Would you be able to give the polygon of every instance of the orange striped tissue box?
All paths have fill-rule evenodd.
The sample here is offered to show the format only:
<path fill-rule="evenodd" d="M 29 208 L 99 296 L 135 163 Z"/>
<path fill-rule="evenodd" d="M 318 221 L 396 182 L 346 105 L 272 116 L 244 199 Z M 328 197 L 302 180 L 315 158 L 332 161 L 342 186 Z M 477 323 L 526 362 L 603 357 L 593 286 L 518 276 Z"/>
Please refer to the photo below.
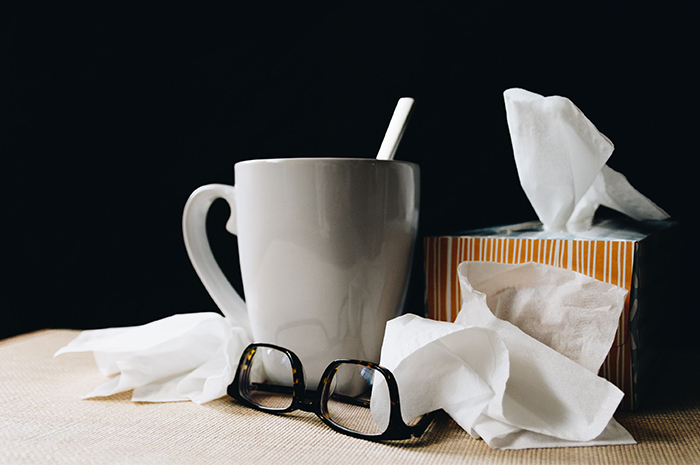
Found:
<path fill-rule="evenodd" d="M 429 236 L 424 239 L 424 252 L 426 283 L 426 309 L 428 317 L 436 320 L 453 322 L 462 305 L 457 270 L 458 264 L 464 261 L 485 261 L 512 264 L 536 262 L 568 269 L 624 288 L 629 291 L 612 347 L 599 374 L 616 385 L 625 393 L 621 408 L 627 410 L 636 410 L 649 386 L 660 360 L 661 346 L 668 317 L 664 300 L 674 294 L 673 287 L 678 281 L 674 276 L 679 267 L 679 228 L 677 223 L 671 220 L 642 222 L 620 219 L 607 219 L 596 223 L 591 230 L 579 233 L 555 233 L 543 231 L 540 222 L 535 222 L 476 230 L 455 235 Z"/>

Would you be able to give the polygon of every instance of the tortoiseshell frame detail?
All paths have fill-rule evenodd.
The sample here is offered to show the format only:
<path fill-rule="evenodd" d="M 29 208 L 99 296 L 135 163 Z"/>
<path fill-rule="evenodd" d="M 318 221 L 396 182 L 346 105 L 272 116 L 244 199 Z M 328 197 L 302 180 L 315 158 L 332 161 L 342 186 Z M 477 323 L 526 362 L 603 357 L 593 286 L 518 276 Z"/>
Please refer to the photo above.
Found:
<path fill-rule="evenodd" d="M 334 361 L 326 368 L 322 376 L 317 390 L 307 392 L 301 361 L 292 351 L 272 344 L 258 343 L 249 345 L 242 354 L 234 380 L 228 388 L 228 394 L 246 406 L 270 413 L 282 413 L 300 410 L 315 413 L 322 421 L 335 430 L 353 437 L 375 441 L 408 439 L 412 437 L 420 437 L 432 421 L 433 412 L 423 416 L 416 425 L 410 426 L 403 421 L 401 414 L 398 386 L 392 373 L 387 369 L 371 362 L 348 359 L 342 359 Z M 384 376 L 389 390 L 391 404 L 389 422 L 385 431 L 379 434 L 365 434 L 348 429 L 336 423 L 330 418 L 327 405 L 327 401 L 330 394 L 331 380 L 338 367 L 344 364 L 351 364 L 364 366 L 375 370 Z M 247 378 L 249 371 L 250 362 L 257 349 L 265 347 L 277 350 L 285 354 L 290 359 L 293 375 L 293 391 L 291 405 L 285 408 L 272 408 L 257 405 L 249 400 L 247 389 Z"/>

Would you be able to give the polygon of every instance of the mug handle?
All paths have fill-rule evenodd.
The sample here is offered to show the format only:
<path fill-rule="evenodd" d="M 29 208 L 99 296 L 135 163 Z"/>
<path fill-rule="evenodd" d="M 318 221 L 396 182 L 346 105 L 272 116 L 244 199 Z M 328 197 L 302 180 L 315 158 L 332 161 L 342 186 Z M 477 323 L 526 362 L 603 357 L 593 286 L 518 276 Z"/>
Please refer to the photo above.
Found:
<path fill-rule="evenodd" d="M 182 223 L 184 242 L 191 262 L 197 274 L 211 297 L 229 322 L 234 326 L 242 326 L 251 338 L 250 322 L 245 302 L 231 285 L 216 262 L 207 238 L 206 229 L 206 217 L 209 209 L 215 199 L 222 198 L 230 205 L 231 213 L 226 225 L 227 231 L 235 235 L 237 230 L 236 224 L 235 187 L 222 184 L 209 184 L 196 189 L 190 196 L 184 208 Z"/>

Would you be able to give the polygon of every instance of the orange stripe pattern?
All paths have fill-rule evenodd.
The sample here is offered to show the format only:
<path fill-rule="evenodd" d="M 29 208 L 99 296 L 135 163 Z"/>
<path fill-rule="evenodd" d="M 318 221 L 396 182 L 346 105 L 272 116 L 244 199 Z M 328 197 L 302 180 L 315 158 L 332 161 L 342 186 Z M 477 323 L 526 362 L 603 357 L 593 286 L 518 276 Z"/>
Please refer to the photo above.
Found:
<path fill-rule="evenodd" d="M 571 270 L 630 291 L 632 287 L 633 269 L 637 242 L 633 240 L 558 239 L 486 237 L 425 237 L 424 242 L 426 282 L 427 313 L 429 318 L 453 323 L 461 306 L 461 295 L 457 273 L 457 265 L 464 261 L 482 261 L 512 264 L 534 262 Z M 633 409 L 633 391 L 629 323 L 630 293 L 628 293 L 612 348 L 599 373 L 625 392 L 622 408 Z"/>

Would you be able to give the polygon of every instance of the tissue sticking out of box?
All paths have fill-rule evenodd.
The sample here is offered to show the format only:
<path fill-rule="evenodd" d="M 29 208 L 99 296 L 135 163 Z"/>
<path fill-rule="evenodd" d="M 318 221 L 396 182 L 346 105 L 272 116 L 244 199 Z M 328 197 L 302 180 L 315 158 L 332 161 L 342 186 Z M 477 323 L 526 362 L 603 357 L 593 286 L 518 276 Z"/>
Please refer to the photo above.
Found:
<path fill-rule="evenodd" d="M 569 99 L 559 96 L 546 97 L 523 89 L 513 88 L 505 91 L 504 96 L 507 118 L 516 164 L 522 187 L 540 220 L 546 230 L 575 232 L 590 229 L 595 212 L 600 205 L 619 211 L 636 220 L 662 220 L 670 216 L 631 186 L 624 176 L 608 167 L 606 163 L 615 147 Z"/>

